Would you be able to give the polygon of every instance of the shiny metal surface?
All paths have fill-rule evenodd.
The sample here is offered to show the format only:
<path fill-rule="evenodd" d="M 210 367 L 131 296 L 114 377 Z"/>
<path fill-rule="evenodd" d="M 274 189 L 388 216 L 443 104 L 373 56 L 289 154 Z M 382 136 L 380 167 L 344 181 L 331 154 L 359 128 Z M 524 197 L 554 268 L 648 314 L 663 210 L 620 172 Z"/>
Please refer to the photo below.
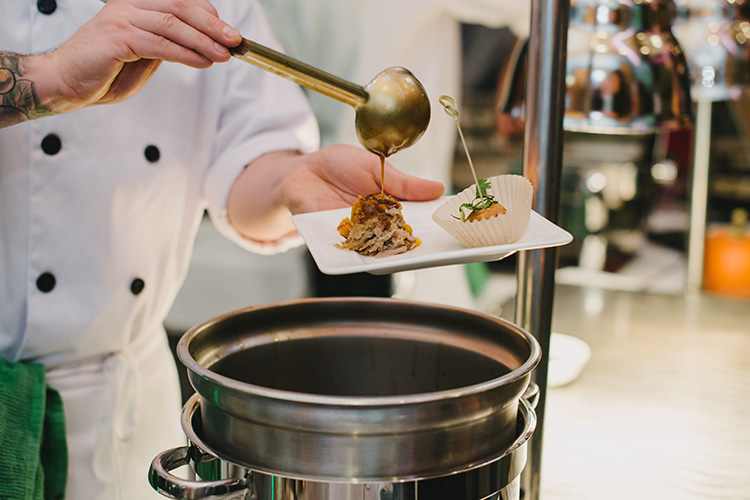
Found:
<path fill-rule="evenodd" d="M 686 55 L 692 86 L 691 90 L 693 99 L 715 101 L 739 99 L 747 89 L 750 82 L 750 2 L 743 0 L 716 0 L 709 2 L 702 0 L 676 0 L 677 9 L 672 29 Z"/>
<path fill-rule="evenodd" d="M 386 157 L 417 142 L 425 132 L 430 120 L 430 104 L 424 87 L 410 71 L 399 67 L 389 68 L 379 73 L 364 87 L 343 79 L 250 40 L 244 39 L 240 45 L 229 50 L 237 58 L 354 107 L 356 111 L 355 126 L 359 140 L 366 149 L 378 155 Z"/>
<path fill-rule="evenodd" d="M 549 220 L 557 221 L 558 217 L 563 148 L 564 82 L 569 11 L 569 3 L 565 0 L 532 0 L 525 107 L 523 172 L 534 187 L 533 209 Z M 519 252 L 517 271 L 517 298 L 514 321 L 530 332 L 541 343 L 543 356 L 533 376 L 539 388 L 537 410 L 540 424 L 530 443 L 528 466 L 520 477 L 525 500 L 538 500 L 540 496 L 541 470 L 547 386 L 548 356 L 551 334 L 551 321 L 553 313 L 556 248 Z"/>
<path fill-rule="evenodd" d="M 518 402 L 541 355 L 538 343 L 529 333 L 500 318 L 457 308 L 389 299 L 310 299 L 247 309 L 225 315 L 191 329 L 180 341 L 176 351 L 201 399 L 204 439 L 212 449 L 221 450 L 222 458 L 257 471 L 294 478 L 324 481 L 388 481 L 435 477 L 477 467 L 507 448 L 514 439 Z"/>
<path fill-rule="evenodd" d="M 565 138 L 564 164 L 562 177 L 561 214 L 558 224 L 575 236 L 572 243 L 558 249 L 559 260 L 566 265 L 572 263 L 582 268 L 604 270 L 609 257 L 613 255 L 629 256 L 634 254 L 646 240 L 646 221 L 653 208 L 659 185 L 654 173 L 664 135 L 654 134 L 606 134 L 567 132 Z M 666 163 L 664 169 L 670 168 Z"/>
<path fill-rule="evenodd" d="M 647 0 L 636 2 L 612 0 L 573 0 L 571 4 L 566 77 L 566 108 L 564 126 L 565 130 L 608 133 L 649 133 L 657 129 L 668 130 L 684 128 L 691 123 L 691 103 L 687 63 L 683 51 L 671 31 L 673 5 L 670 0 Z"/>
<path fill-rule="evenodd" d="M 709 99 L 703 98 L 698 100 L 696 107 L 696 125 L 690 187 L 690 205 L 687 247 L 687 273 L 686 292 L 694 294 L 700 292 L 702 287 L 704 260 L 704 249 L 706 232 L 710 170 L 711 128 L 713 102 Z"/>
<path fill-rule="evenodd" d="M 491 461 L 468 471 L 422 481 L 361 483 L 341 482 L 325 482 L 296 479 L 259 473 L 222 459 L 202 442 L 202 424 L 199 395 L 194 395 L 182 411 L 182 426 L 192 445 L 165 452 L 155 459 L 149 476 L 152 485 L 164 496 L 181 499 L 198 499 L 207 498 L 226 500 L 237 498 L 257 500 L 442 500 L 446 499 L 467 500 L 518 500 L 520 491 L 518 479 L 526 461 L 526 443 L 535 430 L 536 418 L 530 403 L 522 398 L 518 411 L 515 439 L 509 447 Z M 191 459 L 199 480 L 189 481 L 170 474 L 176 465 L 182 465 Z M 170 462 L 177 455 L 184 460 Z"/>
<path fill-rule="evenodd" d="M 431 110 L 427 94 L 423 86 L 412 73 L 403 68 L 389 68 L 380 73 L 365 87 L 370 97 L 365 104 L 357 108 L 355 126 L 360 143 L 369 151 L 387 157 L 416 143 L 426 131 L 430 120 Z"/>
<path fill-rule="evenodd" d="M 162 452 L 152 462 L 149 472 L 149 482 L 154 489 L 165 497 L 184 500 L 213 499 L 219 498 L 226 500 L 248 498 L 246 499 L 257 498 L 251 493 L 253 488 L 251 479 L 244 474 L 237 476 L 221 476 L 227 479 L 217 479 L 213 477 L 214 481 L 199 481 L 180 478 L 171 474 L 171 471 L 183 466 L 194 464 L 195 468 L 200 469 L 206 462 L 210 462 L 212 471 L 216 469 L 216 457 L 208 455 L 195 446 L 184 446 Z"/>
<path fill-rule="evenodd" d="M 710 2 L 691 0 L 679 0 L 673 30 L 685 50 L 692 84 L 692 93 L 696 103 L 696 127 L 691 175 L 690 210 L 688 248 L 688 271 L 686 291 L 691 294 L 699 292 L 702 285 L 704 246 L 706 232 L 709 184 L 709 163 L 711 146 L 712 114 L 713 101 L 737 100 L 747 93 L 750 82 L 750 2 L 743 0 L 718 0 Z"/>

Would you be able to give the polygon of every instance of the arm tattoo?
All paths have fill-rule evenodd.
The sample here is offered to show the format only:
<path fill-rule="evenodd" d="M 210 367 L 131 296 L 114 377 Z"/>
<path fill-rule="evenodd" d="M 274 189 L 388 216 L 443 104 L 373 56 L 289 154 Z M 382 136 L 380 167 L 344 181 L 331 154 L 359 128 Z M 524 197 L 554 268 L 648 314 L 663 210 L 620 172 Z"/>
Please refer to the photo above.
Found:
<path fill-rule="evenodd" d="M 52 110 L 39 103 L 31 80 L 25 78 L 20 68 L 20 61 L 24 56 L 7 53 L 0 53 L 0 127 L 53 114 Z"/>

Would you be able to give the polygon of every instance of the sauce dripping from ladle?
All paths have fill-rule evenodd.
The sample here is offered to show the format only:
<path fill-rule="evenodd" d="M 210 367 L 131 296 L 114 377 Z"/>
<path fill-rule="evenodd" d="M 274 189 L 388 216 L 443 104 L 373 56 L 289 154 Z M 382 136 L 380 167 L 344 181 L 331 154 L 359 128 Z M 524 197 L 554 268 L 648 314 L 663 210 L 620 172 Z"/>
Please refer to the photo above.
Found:
<path fill-rule="evenodd" d="M 399 67 L 388 68 L 377 75 L 364 87 L 353 83 L 252 41 L 243 38 L 242 43 L 229 51 L 233 56 L 267 71 L 274 73 L 322 94 L 350 105 L 356 110 L 355 127 L 358 139 L 365 149 L 379 156 L 381 161 L 381 196 L 384 192 L 385 158 L 416 143 L 426 130 L 430 119 L 430 103 L 424 87 L 410 71 Z"/>
<path fill-rule="evenodd" d="M 384 188 L 385 166 L 385 156 L 383 155 L 378 155 L 380 154 L 376 155 L 379 157 L 381 165 L 381 198 L 383 197 L 384 193 Z"/>

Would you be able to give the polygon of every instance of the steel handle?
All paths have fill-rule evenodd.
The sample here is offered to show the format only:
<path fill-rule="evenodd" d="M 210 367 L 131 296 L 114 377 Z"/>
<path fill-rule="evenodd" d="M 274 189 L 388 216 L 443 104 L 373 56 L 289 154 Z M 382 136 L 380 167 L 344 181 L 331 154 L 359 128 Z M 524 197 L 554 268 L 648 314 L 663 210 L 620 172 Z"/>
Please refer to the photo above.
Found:
<path fill-rule="evenodd" d="M 519 449 L 526 444 L 535 432 L 537 425 L 537 417 L 531 401 L 525 397 L 522 397 L 519 401 L 519 406 L 520 410 L 525 417 L 524 421 L 525 421 L 523 429 L 518 429 L 520 434 L 505 452 L 506 455 Z"/>
<path fill-rule="evenodd" d="M 529 404 L 531 408 L 535 409 L 536 408 L 540 398 L 540 387 L 535 382 L 531 381 L 528 386 L 524 393 L 522 394 L 522 398 L 526 400 Z"/>
<path fill-rule="evenodd" d="M 250 40 L 243 38 L 242 42 L 236 47 L 229 49 L 230 53 L 235 57 L 253 65 L 304 86 L 312 90 L 350 105 L 357 109 L 368 101 L 369 95 L 364 87 L 341 78 Z"/>
<path fill-rule="evenodd" d="M 357 109 L 368 101 L 369 95 L 366 89 L 362 86 L 351 82 L 313 66 L 295 59 L 287 55 L 247 39 L 243 38 L 241 43 L 236 47 L 229 49 L 231 55 L 237 58 L 308 88 L 312 90 L 350 105 Z M 99 0 L 103 3 L 107 3 L 107 0 Z"/>
<path fill-rule="evenodd" d="M 152 487 L 165 497 L 181 500 L 229 500 L 238 499 L 254 500 L 255 496 L 252 492 L 251 483 L 248 477 L 236 478 L 213 481 L 195 481 L 183 479 L 171 474 L 172 470 L 190 463 L 197 456 L 203 456 L 194 446 L 184 446 L 175 448 L 162 452 L 152 461 L 149 472 L 149 481 Z"/>

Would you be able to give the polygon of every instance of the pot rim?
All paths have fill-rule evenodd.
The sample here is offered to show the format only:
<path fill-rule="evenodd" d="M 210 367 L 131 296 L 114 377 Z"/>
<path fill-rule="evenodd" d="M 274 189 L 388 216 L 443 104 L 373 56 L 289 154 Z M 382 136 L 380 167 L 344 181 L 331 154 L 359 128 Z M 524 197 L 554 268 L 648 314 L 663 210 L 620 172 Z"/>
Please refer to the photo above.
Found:
<path fill-rule="evenodd" d="M 459 307 L 390 298 L 346 297 L 327 297 L 323 298 L 309 298 L 279 302 L 249 307 L 229 312 L 195 326 L 188 330 L 178 342 L 177 351 L 178 358 L 188 370 L 190 376 L 195 375 L 221 384 L 223 390 L 241 393 L 245 397 L 250 395 L 280 401 L 318 405 L 358 408 L 369 407 L 383 407 L 422 403 L 460 398 L 487 392 L 495 388 L 515 382 L 529 376 L 541 359 L 541 347 L 537 339 L 524 329 L 505 319 L 485 313 Z M 336 396 L 276 389 L 240 381 L 217 373 L 202 365 L 189 354 L 188 343 L 204 330 L 231 317 L 252 311 L 274 309 L 297 304 L 332 303 L 332 302 L 363 303 L 393 303 L 403 307 L 413 306 L 444 311 L 452 310 L 459 314 L 469 315 L 502 325 L 520 335 L 529 345 L 529 354 L 523 363 L 506 374 L 478 383 L 445 390 L 390 396 Z"/>

